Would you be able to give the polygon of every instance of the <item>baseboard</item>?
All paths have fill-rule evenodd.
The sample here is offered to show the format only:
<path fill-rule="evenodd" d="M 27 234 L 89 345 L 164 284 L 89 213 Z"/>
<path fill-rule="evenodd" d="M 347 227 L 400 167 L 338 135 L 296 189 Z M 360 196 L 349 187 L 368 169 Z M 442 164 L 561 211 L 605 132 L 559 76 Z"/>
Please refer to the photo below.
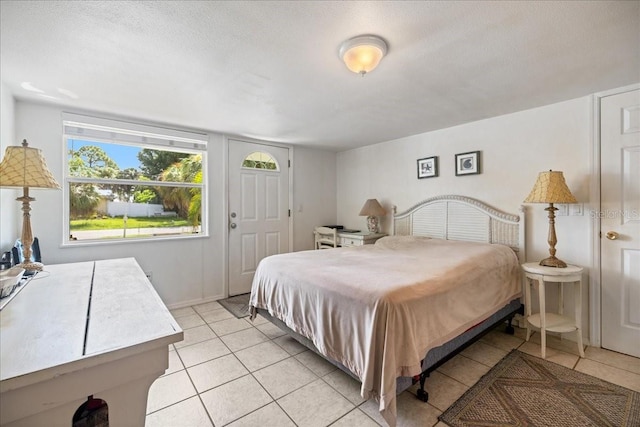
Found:
<path fill-rule="evenodd" d="M 219 300 L 226 297 L 223 295 L 213 296 L 213 297 L 197 299 L 187 301 L 169 305 L 167 305 L 167 309 L 172 310 L 182 308 L 194 305 L 202 304 Z"/>

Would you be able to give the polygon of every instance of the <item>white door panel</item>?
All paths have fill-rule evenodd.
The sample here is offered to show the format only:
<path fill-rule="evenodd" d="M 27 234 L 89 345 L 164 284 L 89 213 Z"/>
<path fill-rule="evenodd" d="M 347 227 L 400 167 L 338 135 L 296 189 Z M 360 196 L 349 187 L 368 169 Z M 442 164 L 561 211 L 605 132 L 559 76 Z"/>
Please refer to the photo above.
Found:
<path fill-rule="evenodd" d="M 257 209 L 258 201 L 258 188 L 257 177 L 253 175 L 241 173 L 240 177 L 241 179 L 241 189 L 240 193 L 241 199 L 241 210 L 240 208 L 241 219 L 245 221 L 257 221 L 258 217 Z"/>
<path fill-rule="evenodd" d="M 264 257 L 289 251 L 289 196 L 288 148 L 286 148 L 229 140 L 229 257 L 228 261 L 229 279 L 229 296 L 250 292 L 254 273 L 260 261 Z M 268 153 L 276 162 L 278 166 L 277 170 L 242 167 L 245 158 L 255 152 Z"/>
<path fill-rule="evenodd" d="M 280 208 L 281 204 L 280 183 L 280 176 L 265 176 L 265 193 L 266 197 L 265 204 L 265 220 L 276 221 L 281 220 L 282 213 Z"/>
<path fill-rule="evenodd" d="M 273 232 L 271 233 L 266 233 L 265 237 L 266 243 L 266 251 L 265 256 L 274 255 L 280 253 L 281 241 L 281 233 L 277 232 Z"/>
<path fill-rule="evenodd" d="M 602 347 L 640 357 L 640 91 L 636 90 L 602 98 L 601 103 L 601 235 L 601 321 Z"/>

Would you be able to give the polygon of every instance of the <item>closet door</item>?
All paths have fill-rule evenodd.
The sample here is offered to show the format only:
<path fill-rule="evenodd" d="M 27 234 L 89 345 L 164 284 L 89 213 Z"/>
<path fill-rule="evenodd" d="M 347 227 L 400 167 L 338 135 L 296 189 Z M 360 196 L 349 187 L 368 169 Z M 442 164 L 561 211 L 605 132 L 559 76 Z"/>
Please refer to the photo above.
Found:
<path fill-rule="evenodd" d="M 634 356 L 640 357 L 640 90 L 636 90 L 601 98 L 601 209 L 599 213 L 601 222 L 601 338 L 602 347 Z"/>

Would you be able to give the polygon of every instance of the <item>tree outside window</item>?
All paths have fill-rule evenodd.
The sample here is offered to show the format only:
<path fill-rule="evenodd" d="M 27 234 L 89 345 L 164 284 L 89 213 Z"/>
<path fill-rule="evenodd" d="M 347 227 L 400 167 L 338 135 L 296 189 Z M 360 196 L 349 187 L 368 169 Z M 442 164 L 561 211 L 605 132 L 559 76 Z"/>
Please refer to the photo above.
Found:
<path fill-rule="evenodd" d="M 171 147 L 151 148 L 146 144 L 119 143 L 119 141 L 106 141 L 102 138 L 80 138 L 76 135 L 66 135 L 67 153 L 67 165 L 66 187 L 68 198 L 68 220 L 69 242 L 88 241 L 111 241 L 123 239 L 141 239 L 177 236 L 181 237 L 198 235 L 203 232 L 203 216 L 202 207 L 204 183 L 204 153 L 202 149 L 198 150 Z M 72 134 L 79 124 L 74 123 L 74 127 L 69 127 Z"/>

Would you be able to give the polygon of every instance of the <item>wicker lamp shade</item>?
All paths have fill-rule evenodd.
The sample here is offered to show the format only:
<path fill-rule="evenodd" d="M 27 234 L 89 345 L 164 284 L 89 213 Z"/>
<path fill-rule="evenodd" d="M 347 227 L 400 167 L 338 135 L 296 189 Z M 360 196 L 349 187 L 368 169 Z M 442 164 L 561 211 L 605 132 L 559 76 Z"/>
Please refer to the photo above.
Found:
<path fill-rule="evenodd" d="M 29 188 L 60 189 L 60 186 L 46 166 L 46 162 L 41 150 L 28 147 L 27 141 L 23 140 L 22 146 L 11 146 L 6 149 L 4 158 L 0 164 L 0 187 L 15 188 L 23 188 L 23 195 L 15 200 L 22 202 L 23 220 L 21 238 L 23 249 L 24 261 L 18 264 L 27 271 L 41 271 L 44 266 L 40 263 L 31 261 L 33 237 L 30 220 L 30 203 L 36 199 L 29 196 Z"/>
<path fill-rule="evenodd" d="M 539 173 L 537 180 L 529 195 L 524 201 L 526 203 L 577 203 L 577 201 L 569 189 L 564 178 L 562 171 L 549 171 Z"/>
<path fill-rule="evenodd" d="M 526 203 L 547 203 L 550 205 L 544 209 L 548 212 L 549 226 L 548 242 L 550 256 L 540 261 L 540 265 L 550 267 L 565 268 L 567 264 L 555 256 L 556 252 L 555 246 L 557 243 L 555 228 L 555 211 L 558 209 L 552 205 L 555 203 L 577 203 L 577 201 L 569 189 L 566 183 L 562 172 L 549 170 L 548 172 L 540 172 L 534 186 L 529 195 L 524 201 Z"/>
<path fill-rule="evenodd" d="M 0 164 L 0 187 L 7 187 L 52 188 L 59 189 L 60 186 L 48 169 L 44 157 L 39 149 L 28 147 L 25 140 L 22 146 L 11 146 L 6 149 L 4 158 Z"/>

